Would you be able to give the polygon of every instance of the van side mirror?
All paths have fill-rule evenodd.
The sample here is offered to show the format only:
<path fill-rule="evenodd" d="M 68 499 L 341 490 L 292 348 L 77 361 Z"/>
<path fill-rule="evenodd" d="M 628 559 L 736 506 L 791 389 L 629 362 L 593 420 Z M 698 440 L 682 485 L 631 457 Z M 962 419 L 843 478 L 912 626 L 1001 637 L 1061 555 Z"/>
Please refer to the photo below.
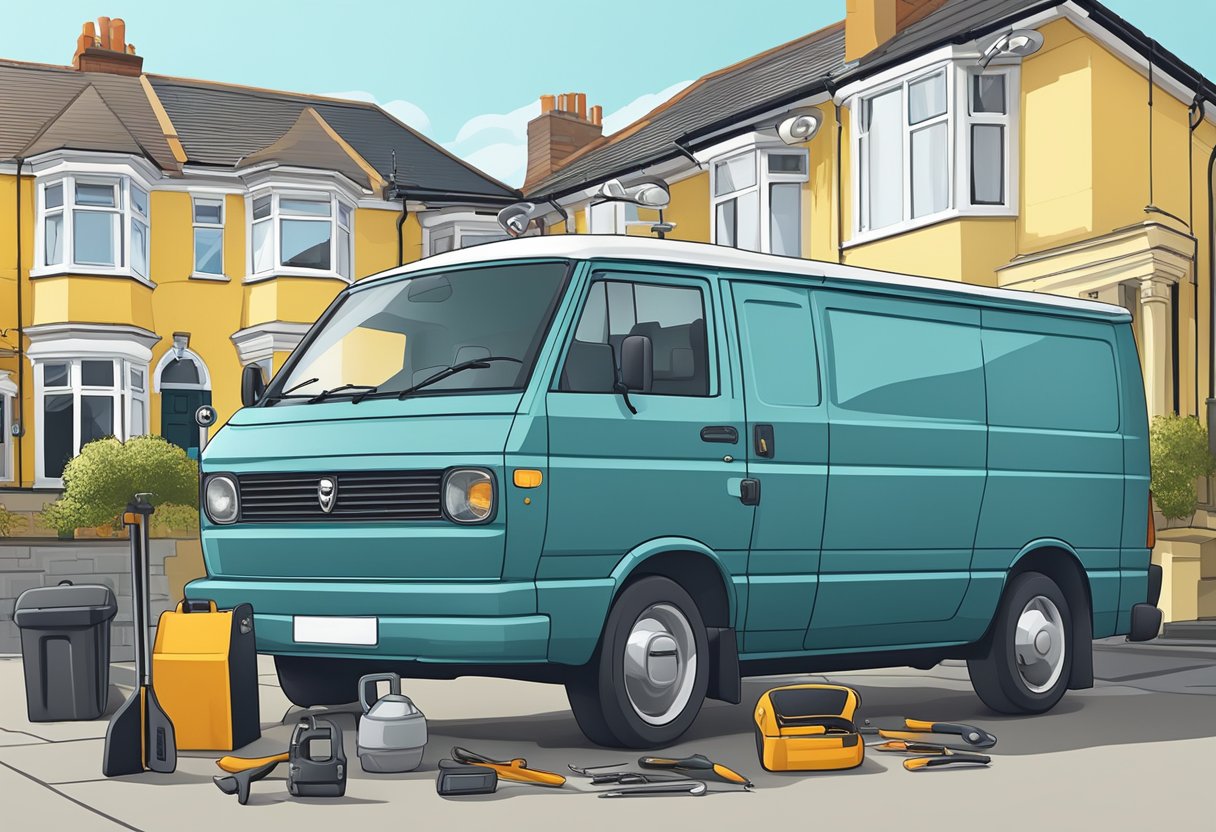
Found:
<path fill-rule="evenodd" d="M 627 390 L 647 392 L 651 389 L 653 378 L 653 350 L 651 338 L 643 335 L 631 335 L 624 339 L 621 346 L 621 382 Z"/>
<path fill-rule="evenodd" d="M 265 391 L 266 383 L 261 366 L 254 364 L 244 366 L 241 381 L 241 400 L 243 406 L 248 407 L 255 405 L 261 398 Z"/>

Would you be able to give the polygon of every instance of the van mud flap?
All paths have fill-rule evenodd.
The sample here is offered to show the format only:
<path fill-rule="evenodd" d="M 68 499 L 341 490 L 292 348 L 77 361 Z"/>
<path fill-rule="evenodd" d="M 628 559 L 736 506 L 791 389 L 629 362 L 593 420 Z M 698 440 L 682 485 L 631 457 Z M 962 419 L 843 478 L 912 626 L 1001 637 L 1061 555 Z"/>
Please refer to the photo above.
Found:
<path fill-rule="evenodd" d="M 1087 607 L 1084 615 L 1074 616 L 1072 637 L 1073 659 L 1070 678 L 1067 688 L 1071 690 L 1080 690 L 1093 688 L 1094 682 L 1093 657 L 1093 627 L 1092 614 Z"/>
<path fill-rule="evenodd" d="M 707 628 L 709 653 L 711 662 L 706 697 L 738 705 L 741 701 L 741 682 L 736 635 L 734 628 Z"/>

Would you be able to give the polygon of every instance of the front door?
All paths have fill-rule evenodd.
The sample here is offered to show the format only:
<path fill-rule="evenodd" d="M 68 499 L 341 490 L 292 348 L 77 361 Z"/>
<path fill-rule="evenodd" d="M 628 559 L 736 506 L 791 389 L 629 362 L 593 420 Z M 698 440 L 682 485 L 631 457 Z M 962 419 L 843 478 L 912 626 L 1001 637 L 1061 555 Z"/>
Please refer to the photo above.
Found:
<path fill-rule="evenodd" d="M 744 574 L 753 510 L 739 499 L 739 483 L 745 476 L 742 402 L 732 396 L 724 367 L 722 318 L 710 280 L 625 269 L 619 271 L 594 273 L 584 295 L 583 309 L 557 378 L 547 397 L 550 450 L 550 502 L 544 552 L 546 557 L 581 557 L 583 574 L 608 574 L 627 552 L 661 538 L 679 537 L 696 541 L 713 550 L 735 576 Z M 628 335 L 647 335 L 652 343 L 653 375 L 650 390 L 629 393 L 636 414 L 613 388 L 619 371 L 620 345 Z"/>
<path fill-rule="evenodd" d="M 192 457 L 197 458 L 199 442 L 199 429 L 194 418 L 195 411 L 202 405 L 211 403 L 211 394 L 209 390 L 197 389 L 162 389 L 161 394 L 161 434 L 167 440 L 185 449 Z"/>
<path fill-rule="evenodd" d="M 731 283 L 742 361 L 749 477 L 760 482 L 748 564 L 749 599 L 744 644 L 747 653 L 801 650 L 815 601 L 827 482 L 828 426 L 822 394 L 809 290 L 805 287 L 738 282 Z"/>

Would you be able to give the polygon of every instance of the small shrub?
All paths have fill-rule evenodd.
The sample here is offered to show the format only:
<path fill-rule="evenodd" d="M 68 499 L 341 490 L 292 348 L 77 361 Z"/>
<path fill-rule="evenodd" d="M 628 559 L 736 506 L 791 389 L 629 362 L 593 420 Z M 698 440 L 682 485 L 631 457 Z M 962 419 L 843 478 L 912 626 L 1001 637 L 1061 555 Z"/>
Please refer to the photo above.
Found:
<path fill-rule="evenodd" d="M 170 537 L 187 536 L 198 533 L 199 527 L 199 508 L 195 505 L 186 505 L 166 503 L 156 506 L 151 518 L 150 529 L 151 535 L 155 537 Z"/>
<path fill-rule="evenodd" d="M 24 530 L 28 524 L 26 519 L 23 515 L 10 511 L 2 504 L 0 504 L 0 537 L 12 536 L 18 532 Z"/>
<path fill-rule="evenodd" d="M 1151 487 L 1156 505 L 1167 519 L 1178 519 L 1192 516 L 1198 505 L 1196 482 L 1199 477 L 1209 476 L 1216 472 L 1216 462 L 1209 450 L 1206 430 L 1198 418 L 1171 414 L 1155 417 L 1150 430 Z"/>
<path fill-rule="evenodd" d="M 80 454 L 69 461 L 64 471 L 64 491 L 61 498 L 45 508 L 40 517 L 42 523 L 61 532 L 78 527 L 93 527 L 113 522 L 137 492 L 150 492 L 153 505 L 193 505 L 197 500 L 198 479 L 197 463 L 189 458 L 183 449 L 158 436 L 140 436 L 123 443 L 111 437 L 85 444 Z"/>

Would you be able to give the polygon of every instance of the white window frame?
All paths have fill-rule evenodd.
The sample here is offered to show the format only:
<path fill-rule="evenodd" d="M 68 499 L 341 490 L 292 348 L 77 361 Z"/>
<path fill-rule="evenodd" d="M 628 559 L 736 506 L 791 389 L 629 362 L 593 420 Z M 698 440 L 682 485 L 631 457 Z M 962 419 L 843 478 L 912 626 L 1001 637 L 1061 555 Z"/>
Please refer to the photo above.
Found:
<path fill-rule="evenodd" d="M 475 219 L 450 219 L 423 226 L 423 253 L 424 257 L 465 248 L 465 237 L 487 235 L 500 236 L 505 240 L 507 236 L 497 222 L 489 218 L 479 218 Z M 448 237 L 452 238 L 452 247 L 439 251 L 435 251 L 435 245 L 437 241 Z M 531 232 L 525 236 L 531 236 Z"/>
<path fill-rule="evenodd" d="M 21 439 L 10 432 L 13 424 L 14 402 L 17 391 L 7 372 L 0 371 L 0 482 L 11 482 L 17 477 L 13 467 L 13 447 Z"/>
<path fill-rule="evenodd" d="M 207 280 L 228 280 L 224 268 L 224 242 L 226 214 L 225 196 L 221 194 L 213 195 L 193 195 L 191 204 L 192 216 L 192 278 Z M 220 231 L 220 272 L 201 272 L 198 267 L 198 252 L 197 233 L 198 229 L 208 229 Z M 201 204 L 219 207 L 219 219 L 218 223 L 198 221 L 197 208 Z"/>
<path fill-rule="evenodd" d="M 248 238 L 246 248 L 248 277 L 245 282 L 254 282 L 280 276 L 324 277 L 351 282 L 356 271 L 355 235 L 356 203 L 327 190 L 296 189 L 260 187 L 253 190 L 246 196 L 246 205 Z M 330 269 L 319 269 L 282 265 L 282 223 L 284 219 L 329 223 L 330 229 Z M 255 271 L 254 226 L 260 223 L 269 223 L 272 252 L 270 268 Z M 322 216 L 282 213 L 281 199 L 296 199 L 329 202 L 329 216 Z M 351 275 L 342 275 L 339 269 L 339 234 L 342 230 L 348 233 L 351 247 L 350 256 Z M 268 217 L 255 220 L 253 214 L 254 203 L 267 195 L 271 198 L 271 211 Z M 349 227 L 340 227 L 339 204 L 350 210 Z"/>
<path fill-rule="evenodd" d="M 884 78 L 883 83 L 851 92 L 846 103 L 851 115 L 850 164 L 852 207 L 852 237 L 842 245 L 847 248 L 892 236 L 954 218 L 972 216 L 1016 216 L 1018 203 L 1020 68 L 1017 64 L 993 64 L 982 72 L 986 75 L 1004 75 L 1007 114 L 970 114 L 970 79 L 980 73 L 973 57 L 962 57 L 924 65 L 895 78 Z M 901 90 L 902 148 L 901 220 L 877 229 L 863 228 L 863 198 L 862 117 L 864 107 L 869 100 L 897 89 Z M 948 123 L 947 182 L 948 205 L 946 209 L 916 218 L 911 217 L 911 133 L 942 121 Z M 1000 204 L 972 204 L 971 199 L 971 125 L 976 124 L 1000 124 L 1004 126 L 1004 201 Z M 939 71 L 945 71 L 947 113 L 913 125 L 908 124 L 908 86 Z"/>
<path fill-rule="evenodd" d="M 710 231 L 712 243 L 719 244 L 717 237 L 717 215 L 718 205 L 736 199 L 753 191 L 757 193 L 758 215 L 755 219 L 759 226 L 757 235 L 759 251 L 772 254 L 772 227 L 771 200 L 772 186 L 778 184 L 794 184 L 803 185 L 809 181 L 809 152 L 804 148 L 790 147 L 782 144 L 768 145 L 753 144 L 741 150 L 737 149 L 708 159 L 710 175 Z M 754 184 L 721 195 L 717 194 L 718 165 L 723 163 L 750 156 L 754 167 Z M 802 173 L 769 172 L 769 157 L 788 156 L 801 157 L 802 163 Z M 809 225 L 805 212 L 804 188 L 799 188 L 799 257 L 805 248 L 806 235 Z"/>
<path fill-rule="evenodd" d="M 145 229 L 144 263 L 150 273 L 150 204 L 152 189 L 142 182 L 135 182 L 130 175 L 84 172 L 68 172 L 40 177 L 37 186 L 37 221 L 35 225 L 34 265 L 30 277 L 64 274 L 76 274 L 130 277 L 149 286 L 154 286 L 149 276 L 134 269 L 132 225 L 139 222 Z M 101 213 L 118 216 L 112 230 L 113 264 L 80 263 L 75 260 L 75 212 Z M 77 184 L 110 186 L 114 189 L 115 203 L 114 207 L 78 205 L 76 201 Z M 59 263 L 47 264 L 45 225 L 47 216 L 62 215 L 62 257 Z M 60 184 L 63 190 L 63 205 L 48 209 L 46 205 L 46 190 Z M 140 212 L 132 199 L 132 187 L 147 195 L 149 213 Z"/>
<path fill-rule="evenodd" d="M 36 487 L 62 487 L 62 477 L 47 477 L 45 465 L 45 450 L 46 432 L 44 415 L 46 396 L 71 395 L 73 399 L 72 457 L 80 453 L 82 401 L 83 396 L 110 397 L 112 409 L 112 423 L 115 437 L 124 442 L 131 437 L 131 412 L 133 407 L 142 406 L 146 434 L 148 430 L 148 364 L 115 355 L 87 354 L 80 357 L 48 357 L 34 360 L 36 437 L 35 458 Z M 83 384 L 82 365 L 83 361 L 109 361 L 115 369 L 111 386 L 87 386 Z M 45 373 L 47 365 L 68 365 L 68 381 L 66 385 L 46 386 Z M 130 389 L 130 374 L 132 367 L 144 374 L 144 390 L 136 393 Z"/>
<path fill-rule="evenodd" d="M 149 375 L 147 366 L 138 365 L 124 360 L 123 365 L 125 373 L 124 381 L 126 382 L 124 391 L 125 401 L 125 423 L 124 427 L 127 438 L 143 435 L 150 433 L 149 416 Z M 135 416 L 138 411 L 142 416 L 143 429 L 137 432 L 134 427 Z M 135 376 L 138 372 L 142 378 L 142 389 L 136 389 Z"/>

